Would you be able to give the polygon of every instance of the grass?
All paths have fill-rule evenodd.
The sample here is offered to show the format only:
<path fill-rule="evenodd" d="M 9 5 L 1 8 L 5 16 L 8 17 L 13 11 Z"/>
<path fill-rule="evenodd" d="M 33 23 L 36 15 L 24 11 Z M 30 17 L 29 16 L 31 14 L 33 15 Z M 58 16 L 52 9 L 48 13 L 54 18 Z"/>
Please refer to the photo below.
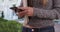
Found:
<path fill-rule="evenodd" d="M 0 18 L 0 32 L 21 32 L 22 30 L 22 24 L 19 23 L 15 21 L 12 21 L 6 20 L 2 18 Z"/>

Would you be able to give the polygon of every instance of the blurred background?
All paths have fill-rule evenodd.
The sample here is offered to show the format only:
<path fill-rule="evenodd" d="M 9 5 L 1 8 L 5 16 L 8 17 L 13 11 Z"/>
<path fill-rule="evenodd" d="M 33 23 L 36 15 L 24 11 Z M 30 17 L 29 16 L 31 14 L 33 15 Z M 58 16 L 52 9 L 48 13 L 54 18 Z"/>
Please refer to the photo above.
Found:
<path fill-rule="evenodd" d="M 19 24 L 22 23 L 23 19 L 18 19 L 18 16 L 14 13 L 16 12 L 14 12 L 9 8 L 12 7 L 14 5 L 18 6 L 16 7 L 20 6 L 21 0 L 0 0 L 0 32 L 21 32 L 22 30 L 22 24 Z M 19 21 L 20 21 L 21 22 L 19 22 Z"/>
<path fill-rule="evenodd" d="M 12 7 L 14 5 L 18 6 L 16 7 L 20 6 L 21 0 L 0 0 L 0 17 L 3 15 L 1 15 L 3 11 L 4 19 L 11 20 L 19 19 L 18 18 L 18 16 L 14 14 L 14 12 L 9 8 Z"/>

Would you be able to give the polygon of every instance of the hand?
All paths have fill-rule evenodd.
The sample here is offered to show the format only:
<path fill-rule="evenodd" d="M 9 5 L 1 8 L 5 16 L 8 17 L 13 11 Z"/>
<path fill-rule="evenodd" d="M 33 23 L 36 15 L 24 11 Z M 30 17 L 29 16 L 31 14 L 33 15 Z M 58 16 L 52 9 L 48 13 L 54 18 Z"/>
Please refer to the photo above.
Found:
<path fill-rule="evenodd" d="M 24 15 L 22 16 L 26 15 L 31 16 L 33 16 L 33 7 L 18 7 L 18 9 L 21 9 L 25 11 L 21 12 L 20 11 L 20 16 Z"/>
<path fill-rule="evenodd" d="M 17 16 L 20 17 L 22 17 L 26 15 L 27 13 L 27 11 L 23 11 L 21 12 L 17 12 Z"/>

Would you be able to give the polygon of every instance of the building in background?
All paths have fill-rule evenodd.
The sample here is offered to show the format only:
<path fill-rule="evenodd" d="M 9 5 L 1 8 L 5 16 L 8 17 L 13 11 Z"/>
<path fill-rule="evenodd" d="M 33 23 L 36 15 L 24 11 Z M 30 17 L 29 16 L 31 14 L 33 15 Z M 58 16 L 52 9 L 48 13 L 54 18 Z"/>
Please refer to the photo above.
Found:
<path fill-rule="evenodd" d="M 11 7 L 14 5 L 18 6 L 16 7 L 20 6 L 21 0 L 0 0 L 0 11 L 1 11 L 5 12 L 4 13 L 4 19 L 10 20 L 14 20 L 19 18 L 18 17 L 10 8 Z M 0 12 L 0 16 L 1 16 L 1 12 Z"/>

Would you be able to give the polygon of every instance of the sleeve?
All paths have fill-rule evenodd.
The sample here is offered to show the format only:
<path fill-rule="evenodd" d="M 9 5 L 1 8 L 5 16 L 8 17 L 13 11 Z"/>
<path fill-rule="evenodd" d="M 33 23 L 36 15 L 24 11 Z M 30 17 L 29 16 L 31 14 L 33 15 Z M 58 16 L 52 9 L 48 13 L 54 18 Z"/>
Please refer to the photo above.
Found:
<path fill-rule="evenodd" d="M 33 15 L 39 17 L 39 18 L 43 18 L 54 19 L 60 19 L 60 0 L 54 0 L 54 9 L 50 10 L 46 10 L 41 8 L 42 9 L 37 8 L 33 8 L 34 10 L 34 11 Z"/>

